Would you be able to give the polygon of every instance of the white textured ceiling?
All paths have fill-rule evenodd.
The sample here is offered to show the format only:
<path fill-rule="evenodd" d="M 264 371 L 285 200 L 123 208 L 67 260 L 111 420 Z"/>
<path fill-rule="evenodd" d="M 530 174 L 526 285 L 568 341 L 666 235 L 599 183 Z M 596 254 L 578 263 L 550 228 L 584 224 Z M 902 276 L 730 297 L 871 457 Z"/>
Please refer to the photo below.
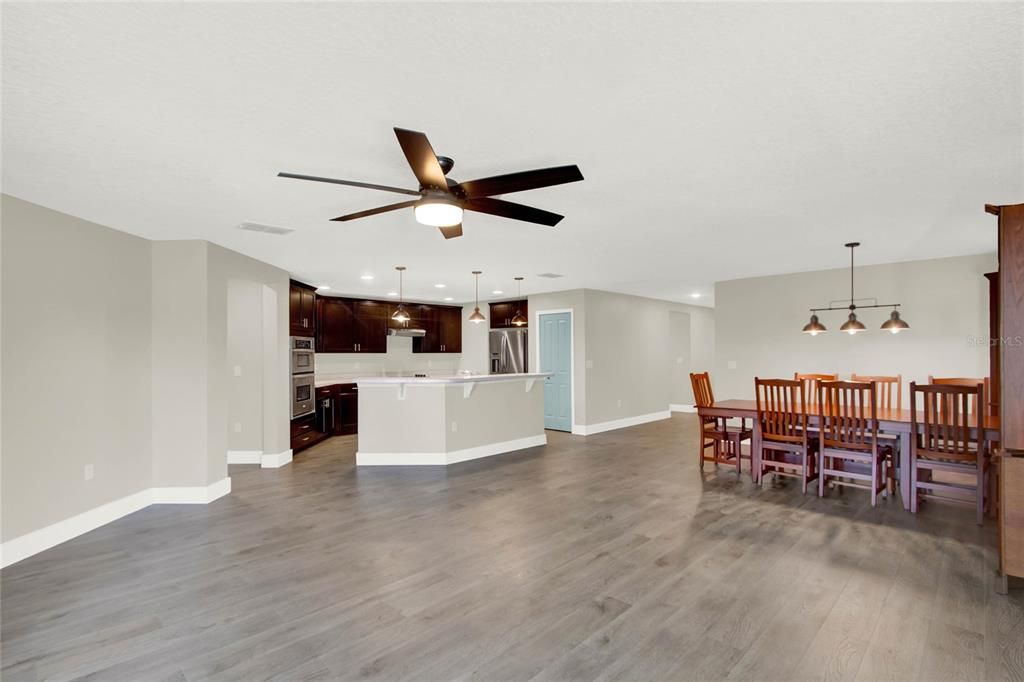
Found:
<path fill-rule="evenodd" d="M 843 242 L 860 239 L 859 263 L 873 263 L 993 251 L 994 226 L 982 204 L 1024 201 L 1024 11 L 1021 4 L 528 4 L 3 4 L 3 189 L 9 194 L 152 239 L 203 238 L 283 267 L 301 278 L 342 292 L 381 295 L 394 288 L 393 265 L 407 265 L 406 293 L 419 299 L 472 298 L 472 269 L 482 269 L 481 291 L 514 291 L 513 275 L 525 275 L 524 292 L 591 287 L 690 302 L 695 290 L 709 303 L 716 280 L 842 266 L 848 257 Z M 447 242 L 404 211 L 344 224 L 327 222 L 339 214 L 402 200 L 398 195 L 275 178 L 279 170 L 413 187 L 414 182 L 391 130 L 395 125 L 427 132 L 437 152 L 454 157 L 457 180 L 573 162 L 581 165 L 586 181 L 507 197 L 567 215 L 555 229 L 468 213 L 463 238 Z M 296 229 L 284 237 L 239 231 L 243 220 Z M 543 271 L 565 274 L 560 280 L 537 279 Z"/>

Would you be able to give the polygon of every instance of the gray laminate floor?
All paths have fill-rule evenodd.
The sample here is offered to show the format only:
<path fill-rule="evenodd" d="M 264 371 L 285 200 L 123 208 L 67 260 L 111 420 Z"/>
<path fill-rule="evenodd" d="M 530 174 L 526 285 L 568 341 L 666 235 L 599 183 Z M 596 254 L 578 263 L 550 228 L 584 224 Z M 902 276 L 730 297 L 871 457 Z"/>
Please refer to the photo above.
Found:
<path fill-rule="evenodd" d="M 304 679 L 524 680 L 529 679 L 1024 679 L 1024 595 L 1018 585 L 1007 598 L 994 593 L 994 527 L 976 528 L 971 509 L 932 505 L 913 518 L 893 499 L 872 510 L 859 490 L 818 500 L 785 482 L 758 489 L 728 470 L 700 472 L 696 463 L 693 415 L 676 415 L 670 420 L 585 438 L 551 432 L 547 448 L 439 469 L 355 469 L 353 437 L 331 439 L 279 470 L 232 466 L 233 494 L 206 507 L 154 506 L 2 571 L 3 681 L 84 677 L 103 680 Z"/>

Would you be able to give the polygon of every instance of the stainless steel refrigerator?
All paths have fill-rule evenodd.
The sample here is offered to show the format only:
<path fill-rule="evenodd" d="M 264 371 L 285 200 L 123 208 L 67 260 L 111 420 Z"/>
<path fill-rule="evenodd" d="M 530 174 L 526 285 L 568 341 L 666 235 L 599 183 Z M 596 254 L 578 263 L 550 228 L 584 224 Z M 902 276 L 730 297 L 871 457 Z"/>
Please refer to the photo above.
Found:
<path fill-rule="evenodd" d="M 489 336 L 490 347 L 490 374 L 501 374 L 524 373 L 528 371 L 528 330 L 524 328 L 492 329 Z"/>

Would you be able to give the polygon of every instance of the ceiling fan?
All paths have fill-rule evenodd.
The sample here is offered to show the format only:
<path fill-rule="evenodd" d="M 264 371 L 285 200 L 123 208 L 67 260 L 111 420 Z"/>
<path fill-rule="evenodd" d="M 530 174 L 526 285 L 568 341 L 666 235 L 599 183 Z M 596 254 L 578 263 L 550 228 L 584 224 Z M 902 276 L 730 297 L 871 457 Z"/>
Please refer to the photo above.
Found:
<path fill-rule="evenodd" d="M 446 239 L 462 236 L 462 212 L 469 210 L 549 226 L 555 226 L 564 216 L 536 208 L 495 198 L 493 196 L 584 180 L 578 166 L 571 165 L 526 171 L 461 182 L 457 182 L 447 177 L 454 165 L 453 159 L 435 154 L 425 134 L 396 127 L 394 132 L 419 185 L 419 190 L 413 190 L 362 182 L 280 172 L 279 177 L 338 184 L 379 190 L 414 196 L 419 198 L 336 217 L 332 221 L 346 221 L 410 207 L 414 208 L 416 218 L 419 223 L 438 227 Z"/>

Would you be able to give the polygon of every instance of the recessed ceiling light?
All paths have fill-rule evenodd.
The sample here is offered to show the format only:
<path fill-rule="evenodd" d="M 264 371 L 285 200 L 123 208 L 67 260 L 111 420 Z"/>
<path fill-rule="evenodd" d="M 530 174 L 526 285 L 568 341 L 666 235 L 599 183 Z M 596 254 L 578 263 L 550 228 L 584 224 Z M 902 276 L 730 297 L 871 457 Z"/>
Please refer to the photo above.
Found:
<path fill-rule="evenodd" d="M 690 294 L 690 297 L 696 299 L 701 297 L 701 294 L 698 292 L 694 292 Z"/>
<path fill-rule="evenodd" d="M 501 290 L 495 290 L 491 292 L 494 295 L 502 295 L 504 292 Z"/>
<path fill-rule="evenodd" d="M 327 285 L 319 285 L 317 288 L 318 291 L 323 291 L 330 290 L 331 287 Z"/>
<path fill-rule="evenodd" d="M 442 283 L 438 283 L 433 286 L 436 288 L 441 289 L 446 288 L 446 285 Z"/>
<path fill-rule="evenodd" d="M 399 295 L 398 292 L 397 292 L 392 291 L 387 293 L 387 296 L 392 297 L 396 297 Z"/>
<path fill-rule="evenodd" d="M 361 280 L 369 281 L 374 279 L 374 275 L 370 274 L 365 274 L 361 275 Z"/>
<path fill-rule="evenodd" d="M 449 296 L 442 299 L 445 301 L 450 301 L 454 300 L 453 297 Z"/>

